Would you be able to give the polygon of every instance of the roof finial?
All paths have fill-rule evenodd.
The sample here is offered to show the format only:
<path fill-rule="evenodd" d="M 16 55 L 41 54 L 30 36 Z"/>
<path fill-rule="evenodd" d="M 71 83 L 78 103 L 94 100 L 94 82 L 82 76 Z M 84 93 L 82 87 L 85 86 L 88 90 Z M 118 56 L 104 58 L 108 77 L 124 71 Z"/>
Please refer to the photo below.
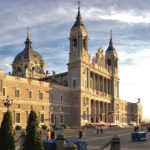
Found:
<path fill-rule="evenodd" d="M 114 50 L 115 49 L 113 44 L 112 37 L 112 29 L 110 32 L 110 39 L 109 46 L 107 50 Z"/>
<path fill-rule="evenodd" d="M 31 38 L 30 37 L 30 29 L 31 28 L 27 27 L 27 39 Z"/>
<path fill-rule="evenodd" d="M 78 0 L 78 8 L 80 8 L 80 0 Z"/>
<path fill-rule="evenodd" d="M 112 39 L 112 29 L 110 32 L 110 39 Z"/>

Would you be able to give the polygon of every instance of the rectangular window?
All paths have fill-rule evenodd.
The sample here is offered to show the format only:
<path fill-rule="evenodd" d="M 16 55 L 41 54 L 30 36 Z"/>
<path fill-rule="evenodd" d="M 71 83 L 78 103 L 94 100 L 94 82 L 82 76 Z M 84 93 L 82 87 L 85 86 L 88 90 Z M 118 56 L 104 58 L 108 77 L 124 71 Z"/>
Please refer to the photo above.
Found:
<path fill-rule="evenodd" d="M 40 100 L 43 100 L 43 93 L 41 93 L 39 94 Z"/>
<path fill-rule="evenodd" d="M 18 108 L 20 109 L 20 104 L 18 104 Z"/>
<path fill-rule="evenodd" d="M 60 101 L 62 102 L 63 101 L 63 97 L 61 95 Z"/>
<path fill-rule="evenodd" d="M 30 92 L 28 94 L 30 95 L 28 95 L 30 99 L 31 97 L 32 99 L 32 91 L 28 91 Z"/>
<path fill-rule="evenodd" d="M 64 122 L 64 118 L 63 115 L 60 115 L 60 123 L 63 123 Z"/>
<path fill-rule="evenodd" d="M 16 113 L 16 123 L 20 123 L 20 113 Z"/>
<path fill-rule="evenodd" d="M 73 88 L 76 88 L 76 79 L 73 79 Z"/>
<path fill-rule="evenodd" d="M 41 119 L 41 123 L 44 123 L 44 114 L 41 114 L 40 121 Z"/>
<path fill-rule="evenodd" d="M 53 95 L 51 95 L 51 101 L 53 101 Z"/>
<path fill-rule="evenodd" d="M 51 123 L 54 123 L 54 115 L 52 113 L 51 118 Z"/>
<path fill-rule="evenodd" d="M 3 96 L 6 96 L 6 91 L 4 87 L 3 90 Z"/>
<path fill-rule="evenodd" d="M 15 90 L 15 97 L 19 97 L 20 95 L 20 91 L 19 90 Z"/>

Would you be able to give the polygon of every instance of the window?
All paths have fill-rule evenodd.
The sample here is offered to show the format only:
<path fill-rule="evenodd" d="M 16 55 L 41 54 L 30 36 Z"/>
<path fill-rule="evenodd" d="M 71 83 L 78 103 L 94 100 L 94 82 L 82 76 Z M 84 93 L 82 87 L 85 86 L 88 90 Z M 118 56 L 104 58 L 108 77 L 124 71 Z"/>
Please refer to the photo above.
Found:
<path fill-rule="evenodd" d="M 52 114 L 51 117 L 51 123 L 54 123 L 54 114 Z"/>
<path fill-rule="evenodd" d="M 77 39 L 73 39 L 73 48 L 77 47 Z"/>
<path fill-rule="evenodd" d="M 39 94 L 40 100 L 43 100 L 43 93 L 41 93 Z"/>
<path fill-rule="evenodd" d="M 20 95 L 20 91 L 19 90 L 15 90 L 15 97 L 19 97 Z"/>
<path fill-rule="evenodd" d="M 83 43 L 83 47 L 86 48 L 86 40 L 84 38 Z"/>
<path fill-rule="evenodd" d="M 18 104 L 18 108 L 20 108 L 20 104 Z"/>
<path fill-rule="evenodd" d="M 44 110 L 44 106 L 42 106 L 42 110 Z"/>
<path fill-rule="evenodd" d="M 111 60 L 107 60 L 108 67 L 109 66 L 111 66 Z"/>
<path fill-rule="evenodd" d="M 76 79 L 73 79 L 73 88 L 76 88 Z"/>
<path fill-rule="evenodd" d="M 63 109 L 64 108 L 60 107 L 60 111 L 63 111 Z"/>
<path fill-rule="evenodd" d="M 60 115 L 60 123 L 63 123 L 64 122 L 64 118 L 63 115 Z"/>
<path fill-rule="evenodd" d="M 51 95 L 51 101 L 53 101 L 53 95 Z"/>
<path fill-rule="evenodd" d="M 33 107 L 31 104 L 31 109 L 32 111 Z"/>
<path fill-rule="evenodd" d="M 4 87 L 3 90 L 3 96 L 6 96 L 6 91 Z"/>
<path fill-rule="evenodd" d="M 53 107 L 52 105 L 50 108 L 50 109 L 52 112 L 54 108 Z"/>
<path fill-rule="evenodd" d="M 83 87 L 86 88 L 86 80 L 87 79 L 83 78 Z"/>
<path fill-rule="evenodd" d="M 30 92 L 28 94 L 30 95 L 28 95 L 30 99 L 31 97 L 32 99 L 32 91 L 28 91 Z"/>
<path fill-rule="evenodd" d="M 16 113 L 16 123 L 20 123 L 20 113 Z"/>
<path fill-rule="evenodd" d="M 63 97 L 61 95 L 60 101 L 62 102 L 63 101 Z"/>
<path fill-rule="evenodd" d="M 42 124 L 43 122 L 44 124 L 44 114 L 41 114 L 40 120 Z"/>

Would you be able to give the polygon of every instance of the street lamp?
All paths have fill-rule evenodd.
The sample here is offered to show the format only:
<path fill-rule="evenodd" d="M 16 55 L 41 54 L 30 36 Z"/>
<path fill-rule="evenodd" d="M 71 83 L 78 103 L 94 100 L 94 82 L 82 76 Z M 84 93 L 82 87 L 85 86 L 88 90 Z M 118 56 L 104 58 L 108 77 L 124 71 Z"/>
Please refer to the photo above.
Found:
<path fill-rule="evenodd" d="M 3 101 L 4 106 L 8 108 L 6 109 L 9 110 L 9 107 L 13 104 L 13 100 L 10 100 L 9 96 L 6 96 L 8 97 L 4 100 Z"/>

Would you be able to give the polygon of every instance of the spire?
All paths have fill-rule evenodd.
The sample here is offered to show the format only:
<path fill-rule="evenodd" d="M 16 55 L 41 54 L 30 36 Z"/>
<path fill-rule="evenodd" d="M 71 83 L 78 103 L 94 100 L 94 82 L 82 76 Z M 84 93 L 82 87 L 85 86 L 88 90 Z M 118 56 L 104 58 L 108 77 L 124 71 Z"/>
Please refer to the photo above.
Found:
<path fill-rule="evenodd" d="M 82 20 L 82 18 L 80 12 L 80 1 L 78 0 L 78 12 L 75 23 L 74 23 L 73 27 L 78 26 L 84 26 Z"/>
<path fill-rule="evenodd" d="M 31 42 L 30 35 L 30 28 L 28 26 L 27 31 L 27 37 L 25 42 L 26 48 L 31 48 L 32 40 Z"/>
<path fill-rule="evenodd" d="M 114 50 L 115 50 L 114 45 L 112 39 L 112 31 L 111 29 L 110 36 L 110 40 L 109 45 L 107 50 L 111 50 L 109 51 Z"/>

